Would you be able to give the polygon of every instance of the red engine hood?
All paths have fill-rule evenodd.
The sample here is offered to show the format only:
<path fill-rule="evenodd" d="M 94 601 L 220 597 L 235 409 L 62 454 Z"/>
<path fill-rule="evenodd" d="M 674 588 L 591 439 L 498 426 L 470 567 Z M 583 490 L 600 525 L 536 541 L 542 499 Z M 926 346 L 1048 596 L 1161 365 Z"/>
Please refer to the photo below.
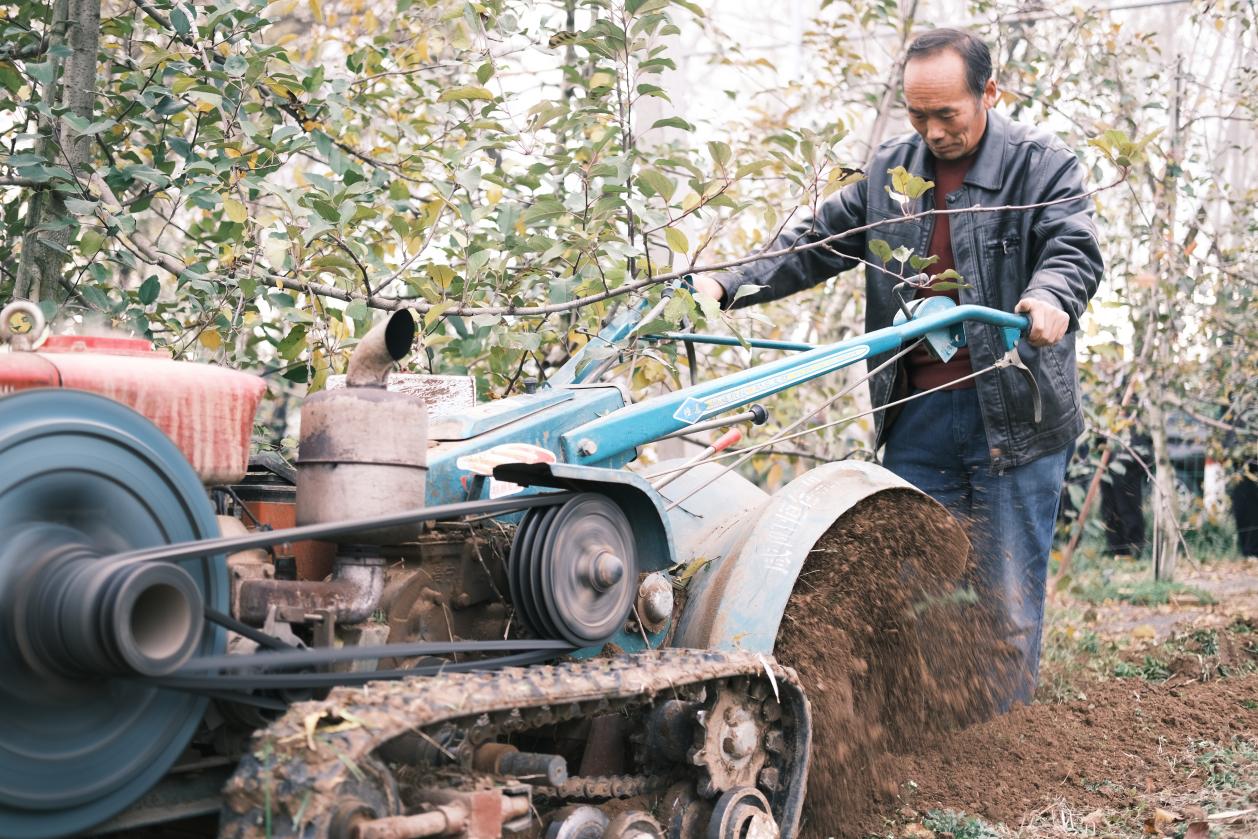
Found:
<path fill-rule="evenodd" d="M 156 351 L 143 339 L 104 337 L 51 336 L 37 351 L 0 353 L 0 394 L 39 387 L 62 387 L 90 391 L 123 403 L 150 419 L 176 443 L 206 485 L 238 482 L 246 473 L 253 419 L 266 384 L 257 376 L 207 364 L 175 361 Z"/>

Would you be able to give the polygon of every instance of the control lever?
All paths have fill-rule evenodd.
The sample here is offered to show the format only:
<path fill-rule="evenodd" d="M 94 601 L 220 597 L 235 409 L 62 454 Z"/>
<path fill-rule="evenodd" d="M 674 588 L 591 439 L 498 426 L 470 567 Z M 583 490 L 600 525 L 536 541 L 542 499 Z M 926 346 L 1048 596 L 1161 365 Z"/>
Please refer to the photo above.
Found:
<path fill-rule="evenodd" d="M 995 367 L 1011 367 L 1018 371 L 1030 388 L 1033 402 L 1033 418 L 1036 425 L 1042 421 L 1042 402 L 1041 393 L 1036 380 L 1032 372 L 1025 364 L 1021 358 L 1016 345 L 1015 345 L 996 363 Z"/>

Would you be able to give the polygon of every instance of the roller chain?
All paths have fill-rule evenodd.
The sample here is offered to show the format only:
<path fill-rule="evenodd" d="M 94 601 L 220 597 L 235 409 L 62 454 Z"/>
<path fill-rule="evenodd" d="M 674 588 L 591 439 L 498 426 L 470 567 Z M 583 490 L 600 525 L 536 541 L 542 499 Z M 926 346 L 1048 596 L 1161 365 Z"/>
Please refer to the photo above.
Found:
<path fill-rule="evenodd" d="M 539 796 L 563 800 L 606 800 L 616 798 L 629 798 L 662 791 L 670 785 L 671 779 L 665 777 L 646 775 L 612 775 L 610 776 L 584 776 L 572 777 L 558 787 L 542 786 L 534 787 L 534 793 Z"/>
<path fill-rule="evenodd" d="M 225 787 L 220 839 L 321 839 L 334 836 L 339 804 L 350 794 L 362 798 L 363 768 L 376 764 L 375 750 L 396 737 L 412 732 L 435 738 L 452 724 L 462 729 L 471 743 L 484 742 L 501 735 L 567 721 L 635 710 L 659 699 L 696 699 L 732 684 L 763 685 L 780 696 L 785 747 L 773 755 L 780 782 L 770 798 L 784 838 L 795 836 L 805 781 L 810 732 L 809 708 L 795 672 L 760 654 L 679 649 L 667 649 L 549 665 L 375 683 L 358 688 L 336 688 L 323 700 L 300 703 L 255 735 L 249 751 Z M 655 782 L 630 776 L 573 779 L 558 791 L 562 797 L 615 797 L 638 784 L 653 786 Z"/>

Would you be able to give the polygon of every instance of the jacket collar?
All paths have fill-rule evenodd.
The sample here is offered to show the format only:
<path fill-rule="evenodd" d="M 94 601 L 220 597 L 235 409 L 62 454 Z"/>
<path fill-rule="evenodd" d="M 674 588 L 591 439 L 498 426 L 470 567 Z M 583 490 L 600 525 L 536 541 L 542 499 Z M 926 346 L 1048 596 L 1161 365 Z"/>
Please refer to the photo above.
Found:
<path fill-rule="evenodd" d="M 987 124 L 984 135 L 980 142 L 978 153 L 964 180 L 966 184 L 977 186 L 989 190 L 996 190 L 1000 188 L 1005 167 L 1009 121 L 1007 117 L 993 109 L 988 109 L 987 114 Z"/>
<path fill-rule="evenodd" d="M 998 190 L 1002 184 L 1010 123 L 1008 117 L 990 108 L 987 112 L 987 125 L 976 156 L 964 179 L 964 183 L 990 190 Z M 921 137 L 915 133 L 911 135 L 912 150 L 906 168 L 913 173 L 920 173 L 922 177 L 933 179 L 935 172 L 935 161 Z"/>

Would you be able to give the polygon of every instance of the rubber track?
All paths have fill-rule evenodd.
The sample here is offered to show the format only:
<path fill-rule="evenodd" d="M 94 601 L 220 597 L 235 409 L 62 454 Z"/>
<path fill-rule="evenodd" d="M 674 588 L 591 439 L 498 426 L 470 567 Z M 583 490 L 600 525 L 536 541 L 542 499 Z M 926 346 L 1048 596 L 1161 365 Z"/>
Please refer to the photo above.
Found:
<path fill-rule="evenodd" d="M 321 839 L 327 836 L 339 799 L 380 766 L 371 754 L 384 743 L 405 733 L 451 722 L 471 730 L 507 731 L 610 712 L 622 707 L 694 691 L 706 683 L 740 677 L 767 683 L 766 668 L 771 668 L 788 727 L 788 750 L 781 758 L 787 780 L 780 795 L 783 839 L 790 839 L 796 833 L 806 776 L 810 731 L 809 709 L 794 671 L 761 654 L 680 649 L 666 649 L 565 663 L 372 683 L 360 688 L 337 688 L 324 700 L 296 704 L 271 725 L 255 734 L 250 749 L 225 787 L 220 839 Z"/>

